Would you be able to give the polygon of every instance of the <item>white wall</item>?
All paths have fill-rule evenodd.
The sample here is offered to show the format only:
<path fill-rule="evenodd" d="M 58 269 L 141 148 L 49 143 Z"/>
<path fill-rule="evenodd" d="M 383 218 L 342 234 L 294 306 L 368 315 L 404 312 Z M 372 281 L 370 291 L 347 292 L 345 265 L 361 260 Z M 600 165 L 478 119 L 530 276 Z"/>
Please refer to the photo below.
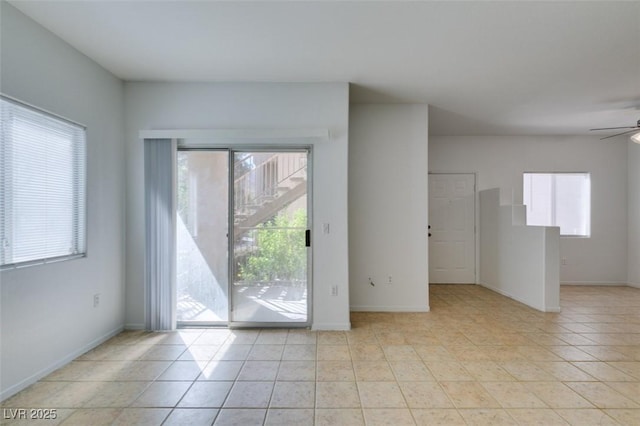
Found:
<path fill-rule="evenodd" d="M 352 310 L 387 311 L 429 311 L 428 290 L 427 218 L 428 212 L 427 156 L 428 152 L 428 113 L 426 105 L 357 105 L 351 105 L 350 117 L 349 176 L 349 224 L 350 294 Z M 369 285 L 369 277 L 376 285 Z M 392 284 L 387 282 L 392 276 Z"/>
<path fill-rule="evenodd" d="M 348 84 L 200 83 L 127 83 L 125 90 L 126 118 L 127 196 L 127 268 L 126 327 L 137 328 L 144 324 L 143 260 L 144 250 L 143 145 L 139 137 L 139 130 L 163 129 L 288 128 L 328 128 L 331 133 L 331 140 L 315 143 L 313 154 L 313 327 L 319 329 L 349 329 L 347 191 L 348 139 Z M 322 223 L 330 223 L 330 234 L 322 234 Z M 338 296 L 330 296 L 332 285 L 338 285 Z"/>
<path fill-rule="evenodd" d="M 632 142 L 628 142 L 627 157 L 628 163 L 628 284 L 636 287 L 640 287 L 640 145 Z"/>
<path fill-rule="evenodd" d="M 512 189 L 514 204 L 522 204 L 522 173 L 526 171 L 579 171 L 591 173 L 592 196 L 591 238 L 560 238 L 560 256 L 567 259 L 567 265 L 560 267 L 560 283 L 613 283 L 622 284 L 627 282 L 627 144 L 614 141 L 600 141 L 597 137 L 579 136 L 504 136 L 498 137 L 482 136 L 478 137 L 464 136 L 431 136 L 429 147 L 429 170 L 433 172 L 478 172 L 478 190 L 493 188 Z"/>
<path fill-rule="evenodd" d="M 123 259 L 124 255 L 124 202 L 123 86 L 120 81 L 5 2 L 1 2 L 1 89 L 4 94 L 86 125 L 88 150 L 88 218 L 88 257 L 81 259 L 0 272 L 0 296 L 1 326 L 0 372 L 1 400 L 87 350 L 122 328 L 124 319 Z M 93 296 L 96 292 L 101 294 L 100 307 L 93 308 Z"/>
<path fill-rule="evenodd" d="M 536 309 L 547 312 L 556 312 L 560 311 L 559 276 L 559 228 L 555 227 L 525 226 L 525 206 L 501 205 L 500 189 L 488 189 L 479 192 L 480 277 L 479 281 L 482 285 L 521 302 Z"/>

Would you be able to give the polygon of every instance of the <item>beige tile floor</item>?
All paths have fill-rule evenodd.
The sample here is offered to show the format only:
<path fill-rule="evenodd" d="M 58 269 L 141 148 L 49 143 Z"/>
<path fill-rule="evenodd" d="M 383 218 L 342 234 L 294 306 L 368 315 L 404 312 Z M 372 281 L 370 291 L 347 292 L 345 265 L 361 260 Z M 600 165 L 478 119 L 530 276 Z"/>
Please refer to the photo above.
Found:
<path fill-rule="evenodd" d="M 353 330 L 346 332 L 314 332 L 303 330 L 250 330 L 196 329 L 168 333 L 124 332 L 2 403 L 4 410 L 23 408 L 56 409 L 57 419 L 32 424 L 95 425 L 356 425 L 503 425 L 615 425 L 640 425 L 640 290 L 624 287 L 562 287 L 562 314 L 544 314 L 478 286 L 431 285 L 431 313 L 352 313 Z M 13 425 L 28 422 L 3 420 Z"/>

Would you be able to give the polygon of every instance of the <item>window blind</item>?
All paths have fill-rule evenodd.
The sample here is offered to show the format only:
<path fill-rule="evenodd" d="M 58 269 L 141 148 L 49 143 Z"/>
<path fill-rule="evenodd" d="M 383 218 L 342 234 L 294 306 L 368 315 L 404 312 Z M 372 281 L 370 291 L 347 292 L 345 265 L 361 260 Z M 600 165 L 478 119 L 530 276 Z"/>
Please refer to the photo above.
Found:
<path fill-rule="evenodd" d="M 85 197 L 86 163 L 86 130 L 81 126 L 3 97 L 0 100 L 1 117 L 0 178 L 0 263 L 3 268 L 63 259 L 83 255 L 86 251 L 85 217 L 86 213 Z"/>
<path fill-rule="evenodd" d="M 169 139 L 144 139 L 145 206 L 145 328 L 150 331 L 173 330 L 176 326 L 176 251 L 175 193 L 174 195 L 176 141 Z"/>

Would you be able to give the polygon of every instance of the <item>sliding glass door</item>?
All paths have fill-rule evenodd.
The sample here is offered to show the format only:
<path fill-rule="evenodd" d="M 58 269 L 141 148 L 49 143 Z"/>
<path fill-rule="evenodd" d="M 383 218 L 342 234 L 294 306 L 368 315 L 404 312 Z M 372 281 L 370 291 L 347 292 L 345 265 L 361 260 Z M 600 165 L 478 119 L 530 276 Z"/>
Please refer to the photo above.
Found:
<path fill-rule="evenodd" d="M 283 326 L 308 325 L 310 316 L 309 267 L 310 252 L 309 217 L 309 185 L 308 174 L 309 152 L 305 150 L 179 150 L 177 156 L 177 318 L 179 325 Z"/>
<path fill-rule="evenodd" d="M 308 151 L 238 151 L 233 154 L 233 220 L 231 310 L 232 325 L 273 325 L 281 323 L 307 323 L 309 314 L 308 267 L 309 252 L 308 217 Z"/>
<path fill-rule="evenodd" d="M 229 188 L 229 152 L 208 150 L 184 151 L 177 152 L 177 227 L 176 231 L 177 249 L 177 321 L 181 325 L 226 324 L 228 320 L 229 301 L 228 296 L 229 281 L 228 276 Z"/>

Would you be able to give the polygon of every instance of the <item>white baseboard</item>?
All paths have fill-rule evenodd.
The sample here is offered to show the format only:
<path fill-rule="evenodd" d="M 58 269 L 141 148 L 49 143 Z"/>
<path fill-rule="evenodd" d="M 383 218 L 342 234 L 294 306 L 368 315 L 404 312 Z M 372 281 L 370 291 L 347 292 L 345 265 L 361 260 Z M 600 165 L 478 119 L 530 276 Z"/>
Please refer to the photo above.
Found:
<path fill-rule="evenodd" d="M 627 283 L 627 286 L 636 288 L 640 288 L 640 283 Z"/>
<path fill-rule="evenodd" d="M 131 324 L 125 324 L 124 326 L 124 330 L 143 330 L 145 329 L 145 325 L 143 324 L 137 324 L 133 323 Z"/>
<path fill-rule="evenodd" d="M 420 306 L 377 306 L 355 305 L 350 306 L 350 311 L 355 312 L 404 312 L 408 313 L 415 312 L 429 312 L 431 307 L 422 305 Z"/>
<path fill-rule="evenodd" d="M 18 383 L 0 392 L 0 402 L 12 396 L 56 370 L 62 367 L 75 359 L 79 356 L 96 347 L 122 331 L 123 327 L 121 326 L 116 328 L 76 350 L 73 351 L 66 356 Z"/>
<path fill-rule="evenodd" d="M 345 323 L 313 323 L 311 329 L 316 330 L 333 331 L 331 330 L 340 331 L 346 331 L 351 330 L 351 322 Z"/>
<path fill-rule="evenodd" d="M 559 283 L 562 285 L 585 286 L 624 286 L 629 285 L 625 282 L 607 282 L 585 281 L 563 281 Z"/>

